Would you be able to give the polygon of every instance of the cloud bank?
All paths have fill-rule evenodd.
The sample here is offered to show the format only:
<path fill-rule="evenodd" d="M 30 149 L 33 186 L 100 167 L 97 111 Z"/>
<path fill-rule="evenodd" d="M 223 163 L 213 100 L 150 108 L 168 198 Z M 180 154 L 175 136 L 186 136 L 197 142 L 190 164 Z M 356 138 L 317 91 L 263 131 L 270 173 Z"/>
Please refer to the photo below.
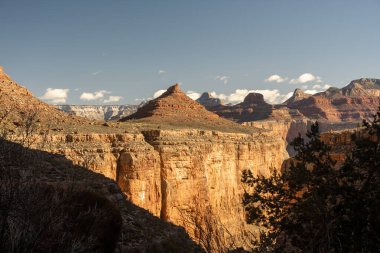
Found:
<path fill-rule="evenodd" d="M 215 78 L 215 80 L 217 80 L 221 81 L 225 84 L 228 84 L 230 78 L 229 76 L 221 75 L 217 75 Z"/>
<path fill-rule="evenodd" d="M 263 81 L 268 82 L 272 82 L 281 83 L 286 81 L 287 80 L 289 79 L 286 77 L 282 77 L 279 75 L 275 74 L 268 77 L 268 78 Z"/>
<path fill-rule="evenodd" d="M 312 82 L 314 81 L 319 83 L 320 81 L 321 83 L 321 78 L 310 73 L 305 73 L 299 76 L 299 77 L 295 79 L 291 79 L 289 83 L 292 84 L 303 84 L 308 82 Z"/>
<path fill-rule="evenodd" d="M 109 96 L 109 98 L 104 100 L 103 102 L 106 103 L 111 103 L 118 102 L 122 99 L 124 98 L 120 96 Z"/>
<path fill-rule="evenodd" d="M 68 97 L 68 95 L 69 89 L 63 89 L 47 88 L 46 92 L 40 98 L 49 102 L 56 104 L 61 103 L 65 103 Z"/>
<path fill-rule="evenodd" d="M 106 95 L 104 94 L 108 94 L 111 92 L 104 90 L 100 90 L 92 93 L 90 92 L 83 92 L 80 97 L 81 100 L 90 101 L 97 100 L 102 98 Z"/>

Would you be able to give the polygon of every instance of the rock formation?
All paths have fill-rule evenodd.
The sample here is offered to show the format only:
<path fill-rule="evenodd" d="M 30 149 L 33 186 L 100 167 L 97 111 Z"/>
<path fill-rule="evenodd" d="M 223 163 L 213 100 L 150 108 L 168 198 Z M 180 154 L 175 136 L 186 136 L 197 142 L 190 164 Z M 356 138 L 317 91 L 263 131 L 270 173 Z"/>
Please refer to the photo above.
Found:
<path fill-rule="evenodd" d="M 256 93 L 249 93 L 243 102 L 236 105 L 226 105 L 218 104 L 220 105 L 211 106 L 204 104 L 207 109 L 217 114 L 221 117 L 232 120 L 238 122 L 244 122 L 257 120 L 264 119 L 268 118 L 272 112 L 273 106 L 265 102 L 262 94 Z"/>
<path fill-rule="evenodd" d="M 222 105 L 222 101 L 218 98 L 214 98 L 209 92 L 204 92 L 196 101 L 205 107 L 208 108 Z"/>
<path fill-rule="evenodd" d="M 56 107 L 61 110 L 71 115 L 80 116 L 92 120 L 102 120 L 106 121 L 113 120 L 118 120 L 132 114 L 137 111 L 139 105 L 57 105 Z"/>
<path fill-rule="evenodd" d="M 167 89 L 167 91 L 157 98 L 149 101 L 137 110 L 137 112 L 120 120 L 122 122 L 133 120 L 136 122 L 146 122 L 152 124 L 166 124 L 193 128 L 212 127 L 219 127 L 231 130 L 237 129 L 238 131 L 243 129 L 241 126 L 223 118 L 209 111 L 204 107 L 187 96 L 182 92 L 178 84 L 175 84 Z"/>
<path fill-rule="evenodd" d="M 9 123 L 8 126 L 10 130 L 14 127 L 23 123 L 28 117 L 32 116 L 40 123 L 48 123 L 52 126 L 64 123 L 68 125 L 88 123 L 87 121 L 81 118 L 69 115 L 45 103 L 34 97 L 30 91 L 14 82 L 8 75 L 4 73 L 0 73 L 0 103 L 1 107 L 0 118 L 2 123 Z"/>
<path fill-rule="evenodd" d="M 223 241 L 225 246 L 238 245 L 246 245 L 247 241 L 246 233 L 255 232 L 255 227 L 246 224 L 241 203 L 241 198 L 243 191 L 243 186 L 240 181 L 242 169 L 253 169 L 256 174 L 269 175 L 271 168 L 280 168 L 283 161 L 287 156 L 283 140 L 270 131 L 262 131 L 255 134 L 235 133 L 226 133 L 208 130 L 182 129 L 161 130 L 157 129 L 145 129 L 141 133 L 109 134 L 93 134 L 53 135 L 49 141 L 51 145 L 51 151 L 64 155 L 75 163 L 84 166 L 115 180 L 129 200 L 162 219 L 184 227 L 193 238 L 197 238 L 197 227 L 213 226 L 213 238 Z M 196 219 L 199 224 L 193 225 Z"/>
<path fill-rule="evenodd" d="M 296 88 L 292 96 L 282 104 L 286 105 L 291 104 L 298 101 L 306 99 L 313 95 L 304 92 L 300 89 Z"/>
<path fill-rule="evenodd" d="M 380 89 L 380 79 L 367 79 L 363 78 L 361 79 L 355 80 L 345 87 L 341 89 L 335 88 L 331 88 L 324 92 L 318 93 L 312 96 L 297 100 L 288 100 L 286 104 L 288 108 L 299 110 L 304 116 L 316 120 L 334 122 L 360 122 L 364 119 L 369 119 L 376 111 L 379 105 Z"/>
<path fill-rule="evenodd" d="M 32 147 L 63 155 L 74 163 L 104 175 L 116 182 L 127 199 L 162 219 L 184 227 L 193 238 L 198 238 L 201 233 L 207 233 L 215 241 L 211 243 L 224 248 L 247 244 L 247 233 L 256 231 L 255 227 L 246 224 L 241 203 L 243 188 L 240 180 L 242 169 L 252 169 L 258 174 L 269 175 L 271 168 L 280 167 L 282 162 L 287 156 L 283 140 L 269 131 L 241 126 L 215 115 L 182 93 L 177 85 L 170 88 L 165 94 L 141 107 L 131 118 L 139 119 L 105 126 L 95 125 L 89 121 L 76 122 L 76 117 L 68 116 L 48 105 L 33 98 L 27 90 L 19 86 L 13 86 L 14 90 L 21 89 L 15 93 L 8 89 L 4 94 L 7 98 L 0 101 L 9 102 L 8 92 L 16 95 L 15 100 L 24 105 L 26 100 L 41 106 L 46 112 L 42 123 L 55 120 L 58 115 L 63 114 L 57 125 L 63 131 L 50 131 L 48 135 L 38 135 L 39 141 L 32 144 Z M 39 145 L 42 141 L 46 145 Z M 21 111 L 24 107 L 18 107 Z"/>

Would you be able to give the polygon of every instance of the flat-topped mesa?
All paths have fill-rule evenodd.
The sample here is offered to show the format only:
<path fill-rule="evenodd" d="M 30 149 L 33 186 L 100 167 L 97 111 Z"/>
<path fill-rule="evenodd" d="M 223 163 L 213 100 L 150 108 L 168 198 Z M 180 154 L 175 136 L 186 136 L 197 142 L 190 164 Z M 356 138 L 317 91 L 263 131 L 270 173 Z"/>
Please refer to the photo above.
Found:
<path fill-rule="evenodd" d="M 262 94 L 260 93 L 249 93 L 244 99 L 243 104 L 250 105 L 270 105 L 264 101 L 264 98 Z"/>

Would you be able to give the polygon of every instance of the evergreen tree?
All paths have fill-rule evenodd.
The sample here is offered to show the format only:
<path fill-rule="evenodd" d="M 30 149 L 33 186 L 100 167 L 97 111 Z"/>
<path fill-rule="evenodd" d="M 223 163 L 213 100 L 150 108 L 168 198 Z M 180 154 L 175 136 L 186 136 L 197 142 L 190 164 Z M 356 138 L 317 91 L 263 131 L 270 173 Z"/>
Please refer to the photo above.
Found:
<path fill-rule="evenodd" d="M 299 136 L 291 143 L 297 152 L 290 165 L 280 173 L 276 171 L 268 178 L 261 176 L 256 176 L 250 171 L 244 171 L 242 181 L 252 189 L 244 194 L 243 201 L 247 216 L 247 222 L 258 225 L 261 230 L 259 238 L 254 243 L 256 247 L 253 252 L 380 252 L 380 127 L 380 107 L 372 122 L 364 121 L 364 129 L 353 134 L 354 147 L 346 153 L 346 161 L 338 167 L 331 157 L 331 148 L 321 141 L 317 123 L 313 125 L 307 135 L 307 141 Z"/>

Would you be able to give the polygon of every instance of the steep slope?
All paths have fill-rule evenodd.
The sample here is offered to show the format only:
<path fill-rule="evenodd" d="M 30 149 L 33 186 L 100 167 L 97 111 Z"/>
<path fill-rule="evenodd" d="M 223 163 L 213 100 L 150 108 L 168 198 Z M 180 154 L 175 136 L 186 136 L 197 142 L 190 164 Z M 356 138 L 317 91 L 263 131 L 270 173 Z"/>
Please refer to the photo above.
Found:
<path fill-rule="evenodd" d="M 313 95 L 309 94 L 308 94 L 304 92 L 300 89 L 296 88 L 292 96 L 282 104 L 286 105 L 291 104 L 301 100 L 307 99 L 309 97 Z"/>
<path fill-rule="evenodd" d="M 178 84 L 176 84 L 166 89 L 168 90 L 159 97 L 148 102 L 137 110 L 137 112 L 122 119 L 119 121 L 123 122 L 131 120 L 135 120 L 135 122 L 145 122 L 155 124 L 168 124 L 178 126 L 183 126 L 193 128 L 208 127 L 214 127 L 230 131 L 248 130 L 243 127 L 231 121 L 224 119 L 209 111 L 204 107 L 187 96 L 181 91 Z"/>
<path fill-rule="evenodd" d="M 0 74 L 0 104 L 2 107 L 0 114 L 0 122 L 3 124 L 7 123 L 12 128 L 12 123 L 16 126 L 29 117 L 33 117 L 41 124 L 47 123 L 52 126 L 56 125 L 65 124 L 77 125 L 87 122 L 86 120 L 78 117 L 71 116 L 45 103 L 34 97 L 30 91 L 16 83 L 6 74 L 1 69 Z"/>

